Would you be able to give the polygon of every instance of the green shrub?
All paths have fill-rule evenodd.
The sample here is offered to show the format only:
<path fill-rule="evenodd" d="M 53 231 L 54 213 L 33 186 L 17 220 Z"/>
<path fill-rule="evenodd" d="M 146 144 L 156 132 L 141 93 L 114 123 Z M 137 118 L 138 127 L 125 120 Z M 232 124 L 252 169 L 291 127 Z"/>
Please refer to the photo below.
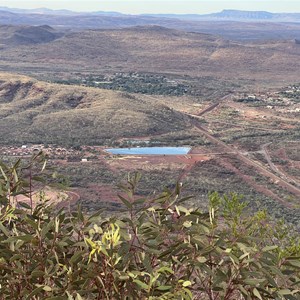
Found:
<path fill-rule="evenodd" d="M 299 299 L 300 245 L 292 229 L 280 222 L 275 223 L 262 211 L 250 217 L 245 211 L 246 204 L 235 194 L 226 195 L 222 197 L 216 193 L 209 194 L 209 211 L 203 212 L 196 208 L 187 208 L 182 205 L 185 200 L 181 197 L 179 184 L 173 191 L 166 190 L 156 199 L 136 198 L 135 191 L 139 179 L 138 175 L 129 176 L 128 183 L 122 187 L 127 197 L 118 196 L 126 208 L 123 217 L 102 218 L 100 212 L 93 215 L 84 215 L 79 206 L 77 211 L 69 212 L 64 209 L 58 210 L 46 200 L 35 206 L 15 202 L 15 196 L 20 193 L 28 194 L 32 178 L 24 178 L 24 168 L 18 163 L 10 167 L 1 164 L 0 189 L 1 205 L 0 214 L 0 299 L 158 299 L 248 299 Z M 37 167 L 31 162 L 26 168 Z"/>

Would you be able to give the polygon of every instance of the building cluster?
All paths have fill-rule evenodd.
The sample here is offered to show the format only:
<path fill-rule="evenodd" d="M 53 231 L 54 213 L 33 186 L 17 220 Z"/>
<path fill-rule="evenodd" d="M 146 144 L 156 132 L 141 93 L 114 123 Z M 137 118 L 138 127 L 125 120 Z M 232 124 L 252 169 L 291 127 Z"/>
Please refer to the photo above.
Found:
<path fill-rule="evenodd" d="M 73 149 L 69 149 L 62 147 L 39 145 L 27 145 L 23 144 L 25 145 L 15 146 L 0 146 L 0 155 L 8 156 L 21 157 L 31 156 L 33 154 L 42 151 L 50 157 L 57 158 L 61 158 L 63 159 L 68 157 L 73 156 L 79 155 L 79 151 Z"/>
<path fill-rule="evenodd" d="M 300 85 L 292 85 L 294 86 L 289 86 L 281 91 L 275 92 L 248 94 L 239 95 L 236 97 L 236 101 L 241 102 L 250 103 L 256 106 L 261 106 L 270 109 L 274 110 L 280 113 L 300 113 Z"/>

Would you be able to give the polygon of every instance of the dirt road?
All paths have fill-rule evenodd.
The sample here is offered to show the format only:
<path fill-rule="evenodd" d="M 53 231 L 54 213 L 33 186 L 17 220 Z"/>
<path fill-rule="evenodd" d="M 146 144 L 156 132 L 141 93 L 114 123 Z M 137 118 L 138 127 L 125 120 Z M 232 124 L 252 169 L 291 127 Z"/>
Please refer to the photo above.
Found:
<path fill-rule="evenodd" d="M 294 186 L 282 178 L 276 175 L 265 168 L 256 162 L 249 158 L 244 155 L 242 155 L 244 154 L 233 147 L 226 144 L 209 133 L 204 127 L 200 125 L 198 120 L 193 116 L 192 118 L 190 115 L 191 121 L 192 123 L 197 130 L 209 140 L 213 143 L 221 147 L 227 151 L 232 152 L 237 155 L 235 156 L 245 163 L 255 168 L 262 175 L 270 178 L 279 185 L 283 187 L 298 197 L 300 197 L 300 189 Z"/>
<path fill-rule="evenodd" d="M 300 183 L 298 182 L 293 178 L 284 173 L 280 170 L 278 168 L 272 161 L 268 150 L 268 146 L 272 143 L 268 143 L 263 145 L 262 144 L 261 150 L 262 148 L 262 152 L 269 165 L 272 170 L 280 176 L 286 181 L 291 182 L 293 182 L 295 185 L 300 186 Z"/>

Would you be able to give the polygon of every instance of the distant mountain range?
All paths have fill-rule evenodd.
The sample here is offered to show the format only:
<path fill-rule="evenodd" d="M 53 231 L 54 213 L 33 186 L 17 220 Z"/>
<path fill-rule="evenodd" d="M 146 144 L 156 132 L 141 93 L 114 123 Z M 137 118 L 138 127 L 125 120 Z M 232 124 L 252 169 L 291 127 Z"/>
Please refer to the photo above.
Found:
<path fill-rule="evenodd" d="M 226 20 L 233 21 L 261 21 L 284 22 L 300 22 L 300 13 L 272 13 L 264 11 L 251 11 L 229 10 L 223 10 L 223 11 L 216 13 L 202 15 L 198 14 L 146 14 L 149 16 L 173 18 L 176 18 L 184 20 L 209 20 L 222 21 Z"/>
<path fill-rule="evenodd" d="M 74 15 L 78 13 L 68 10 L 53 10 L 46 8 L 28 9 L 13 8 L 5 7 L 0 6 L 0 10 L 3 11 L 5 11 L 13 13 L 28 14 L 41 14 L 68 15 Z"/>
<path fill-rule="evenodd" d="M 222 21 L 226 20 L 233 21 L 262 21 L 285 22 L 300 22 L 300 13 L 272 13 L 265 11 L 246 11 L 226 9 L 220 12 L 208 14 L 150 14 L 134 15 L 137 16 L 143 16 L 161 18 L 175 18 L 183 20 L 209 20 Z M 76 12 L 68 10 L 54 10 L 46 8 L 29 9 L 25 9 L 2 7 L 0 5 L 0 11 L 4 11 L 13 13 L 24 14 L 54 15 L 74 16 L 77 15 L 93 15 L 116 16 L 131 16 L 124 14 L 117 12 L 107 12 L 103 11 L 89 12 Z"/>
<path fill-rule="evenodd" d="M 97 14 L 115 16 L 124 14 L 117 12 L 106 12 L 102 11 L 96 12 L 76 12 L 69 10 L 64 9 L 60 10 L 54 10 L 46 8 L 26 9 L 14 8 L 4 7 L 0 6 L 0 11 L 5 11 L 13 13 L 28 14 L 52 15 L 64 15 L 68 16 L 81 15 L 99 15 Z"/>
<path fill-rule="evenodd" d="M 252 40 L 281 39 L 288 40 L 295 39 L 299 40 L 300 36 L 300 13 L 288 14 L 275 14 L 267 12 L 252 12 L 229 10 L 225 10 L 219 13 L 204 15 L 191 14 L 185 15 L 178 15 L 174 14 L 166 15 L 128 15 L 115 12 L 102 12 L 80 13 L 67 10 L 52 10 L 44 8 L 29 10 L 0 7 L 0 25 L 35 26 L 39 26 L 40 35 L 46 40 L 58 37 L 52 33 L 46 32 L 47 30 L 40 26 L 47 25 L 52 27 L 60 32 L 73 30 L 76 31 L 86 29 L 117 29 L 138 26 L 159 26 L 189 32 L 196 32 L 217 35 L 230 40 Z M 14 34 L 18 37 L 9 37 L 11 43 L 18 42 L 24 38 L 23 44 L 30 43 L 35 39 L 29 35 L 26 28 L 25 37 L 23 32 Z M 0 49 L 2 43 L 0 40 Z M 243 22 L 242 27 L 240 22 Z"/>

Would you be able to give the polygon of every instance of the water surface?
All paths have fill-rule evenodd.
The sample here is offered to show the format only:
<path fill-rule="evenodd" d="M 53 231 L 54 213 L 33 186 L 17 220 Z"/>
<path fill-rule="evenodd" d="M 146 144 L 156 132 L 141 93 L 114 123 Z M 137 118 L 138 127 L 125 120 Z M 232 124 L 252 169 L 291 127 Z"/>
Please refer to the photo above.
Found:
<path fill-rule="evenodd" d="M 187 155 L 191 148 L 189 147 L 139 147 L 133 148 L 116 148 L 106 149 L 106 151 L 112 154 L 125 155 Z"/>

